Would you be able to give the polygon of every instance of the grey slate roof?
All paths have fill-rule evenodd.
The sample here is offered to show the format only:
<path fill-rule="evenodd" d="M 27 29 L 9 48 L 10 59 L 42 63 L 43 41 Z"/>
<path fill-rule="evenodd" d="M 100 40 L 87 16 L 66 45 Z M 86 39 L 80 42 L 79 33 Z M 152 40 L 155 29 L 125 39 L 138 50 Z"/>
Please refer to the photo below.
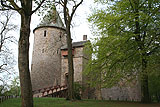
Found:
<path fill-rule="evenodd" d="M 36 27 L 40 27 L 45 26 L 57 27 L 65 29 L 64 25 L 61 18 L 60 17 L 56 9 L 57 8 L 53 9 L 49 11 L 48 12 L 43 18 L 43 19 L 39 25 Z"/>
<path fill-rule="evenodd" d="M 83 47 L 85 44 L 86 43 L 89 41 L 80 41 L 78 42 L 73 42 L 72 45 L 73 48 L 79 47 Z M 67 45 L 65 45 L 61 47 L 61 50 L 63 50 L 67 49 Z"/>

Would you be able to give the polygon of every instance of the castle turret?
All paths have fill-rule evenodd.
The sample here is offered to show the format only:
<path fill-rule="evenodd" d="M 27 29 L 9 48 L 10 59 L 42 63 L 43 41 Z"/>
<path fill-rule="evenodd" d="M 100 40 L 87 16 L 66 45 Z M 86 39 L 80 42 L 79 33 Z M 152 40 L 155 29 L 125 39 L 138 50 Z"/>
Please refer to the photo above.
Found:
<path fill-rule="evenodd" d="M 52 86 L 56 85 L 60 85 L 61 81 L 60 76 L 61 78 L 61 54 L 60 49 L 66 42 L 65 32 L 65 28 L 61 19 L 59 15 L 56 10 L 57 9 L 53 9 L 53 11 L 48 13 L 43 19 L 43 20 L 39 25 L 38 27 L 34 29 L 34 41 L 32 58 L 31 73 L 31 77 L 33 90 L 36 90 Z"/>

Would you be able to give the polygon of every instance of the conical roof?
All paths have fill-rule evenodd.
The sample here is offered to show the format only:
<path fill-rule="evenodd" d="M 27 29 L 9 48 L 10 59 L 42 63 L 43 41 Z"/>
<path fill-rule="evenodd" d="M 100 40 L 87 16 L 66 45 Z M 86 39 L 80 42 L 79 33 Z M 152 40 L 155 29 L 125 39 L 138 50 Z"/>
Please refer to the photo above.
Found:
<path fill-rule="evenodd" d="M 60 17 L 55 7 L 53 8 L 49 11 L 48 12 L 43 18 L 43 19 L 39 25 L 38 26 L 38 27 L 47 26 L 57 27 L 65 29 L 64 25 L 61 18 Z"/>

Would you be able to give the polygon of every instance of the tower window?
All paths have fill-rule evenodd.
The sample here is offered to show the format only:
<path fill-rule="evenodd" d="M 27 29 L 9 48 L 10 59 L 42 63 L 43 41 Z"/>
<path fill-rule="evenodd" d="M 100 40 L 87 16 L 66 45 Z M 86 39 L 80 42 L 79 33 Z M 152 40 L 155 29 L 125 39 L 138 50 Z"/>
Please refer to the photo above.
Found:
<path fill-rule="evenodd" d="M 44 53 L 44 49 L 42 49 L 42 53 Z"/>
<path fill-rule="evenodd" d="M 62 32 L 60 32 L 60 42 L 62 37 Z"/>
<path fill-rule="evenodd" d="M 46 37 L 47 31 L 45 29 L 44 33 L 44 37 Z"/>

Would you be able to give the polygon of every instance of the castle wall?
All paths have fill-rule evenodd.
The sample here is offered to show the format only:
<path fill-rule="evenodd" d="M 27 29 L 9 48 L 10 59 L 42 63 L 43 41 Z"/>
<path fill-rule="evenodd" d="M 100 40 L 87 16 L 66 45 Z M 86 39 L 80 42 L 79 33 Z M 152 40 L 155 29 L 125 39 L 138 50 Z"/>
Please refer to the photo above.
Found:
<path fill-rule="evenodd" d="M 82 73 L 83 67 L 82 66 L 83 56 L 82 58 L 83 54 L 83 47 L 78 47 L 80 48 L 75 48 L 74 51 L 73 61 L 74 71 L 74 81 L 77 82 L 81 83 L 82 81 Z M 65 74 L 68 73 L 68 58 L 63 56 L 62 57 L 62 64 L 61 62 L 62 66 L 61 64 L 62 68 L 61 72 L 62 70 L 61 79 L 61 85 L 65 85 L 66 83 L 66 79 Z"/>
<path fill-rule="evenodd" d="M 140 89 L 141 91 L 140 85 L 137 81 L 136 83 L 132 84 L 134 83 L 130 83 L 129 86 L 123 87 L 115 86 L 111 88 L 105 88 L 101 89 L 102 97 L 103 99 L 108 100 L 114 100 L 127 101 L 125 100 L 130 101 L 141 101 L 141 93 Z"/>
<path fill-rule="evenodd" d="M 65 31 L 62 29 L 51 27 L 42 27 L 37 29 L 36 29 L 34 33 L 34 42 L 32 58 L 31 73 L 31 78 L 33 90 L 35 90 L 44 88 L 52 86 L 61 83 L 61 56 L 60 47 L 67 42 L 66 41 L 64 34 Z"/>
<path fill-rule="evenodd" d="M 78 82 L 78 83 L 82 84 L 83 89 L 81 95 L 82 93 L 82 98 L 86 99 L 96 97 L 93 95 L 94 91 L 94 90 L 88 87 L 87 82 L 86 84 L 87 77 L 84 76 L 83 73 L 84 70 L 86 65 L 87 65 L 89 56 L 84 53 L 84 48 L 85 50 L 84 46 L 80 47 L 75 47 L 73 51 L 74 55 L 73 57 L 74 73 L 74 82 Z M 66 80 L 65 74 L 68 73 L 68 61 L 67 56 L 64 57 L 63 54 L 66 55 L 67 52 L 67 50 L 62 50 L 62 67 L 61 82 L 62 85 L 65 85 L 67 81 Z"/>

